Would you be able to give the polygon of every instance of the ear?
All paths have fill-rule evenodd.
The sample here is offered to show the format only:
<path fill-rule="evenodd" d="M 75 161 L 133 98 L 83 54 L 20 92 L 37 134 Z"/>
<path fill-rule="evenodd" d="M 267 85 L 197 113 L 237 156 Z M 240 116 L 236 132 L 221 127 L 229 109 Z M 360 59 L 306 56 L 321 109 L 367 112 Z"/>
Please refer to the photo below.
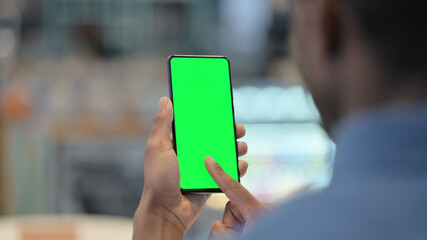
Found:
<path fill-rule="evenodd" d="M 338 0 L 322 0 L 323 4 L 320 18 L 321 22 L 321 31 L 324 50 L 327 57 L 334 58 L 338 54 L 341 49 L 342 41 L 342 18 L 341 18 Z"/>

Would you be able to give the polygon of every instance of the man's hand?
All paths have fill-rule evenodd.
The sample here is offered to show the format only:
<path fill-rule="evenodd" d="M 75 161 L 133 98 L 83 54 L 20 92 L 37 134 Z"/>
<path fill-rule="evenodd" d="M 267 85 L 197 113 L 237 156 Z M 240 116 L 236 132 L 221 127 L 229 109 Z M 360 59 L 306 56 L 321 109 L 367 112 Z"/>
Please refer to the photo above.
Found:
<path fill-rule="evenodd" d="M 254 225 L 254 221 L 259 215 L 273 207 L 272 205 L 259 202 L 256 198 L 245 189 L 240 183 L 236 181 L 225 172 L 223 170 L 220 165 L 215 162 L 210 156 L 205 159 L 205 164 L 208 171 L 212 177 L 221 189 L 230 200 L 227 204 L 224 213 L 222 221 L 216 221 L 211 224 L 211 233 L 209 238 L 234 239 L 238 238 L 242 234 L 246 233 Z"/>
<path fill-rule="evenodd" d="M 170 98 L 164 97 L 160 99 L 156 117 L 154 119 L 151 133 L 145 149 L 144 170 L 144 187 L 140 203 L 134 217 L 134 232 L 133 239 L 182 239 L 184 234 L 196 219 L 210 195 L 208 194 L 190 194 L 182 195 L 180 188 L 180 176 L 178 163 L 176 154 L 172 146 L 171 129 L 173 118 L 173 110 Z M 243 156 L 247 151 L 247 145 L 243 142 L 238 142 L 238 155 Z M 239 161 L 239 171 L 242 177 L 245 174 L 248 167 L 248 163 L 244 161 Z M 236 125 L 236 137 L 241 139 L 245 134 L 245 128 L 241 125 Z"/>

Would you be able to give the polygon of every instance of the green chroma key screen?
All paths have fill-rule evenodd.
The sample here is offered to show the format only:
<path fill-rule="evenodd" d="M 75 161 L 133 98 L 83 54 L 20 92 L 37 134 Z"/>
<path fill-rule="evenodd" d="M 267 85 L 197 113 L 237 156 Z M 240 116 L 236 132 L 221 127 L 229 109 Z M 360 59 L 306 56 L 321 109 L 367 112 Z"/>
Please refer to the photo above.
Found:
<path fill-rule="evenodd" d="M 174 137 L 180 172 L 180 184 L 183 191 L 219 191 L 218 186 L 211 177 L 206 169 L 204 161 L 207 156 L 211 156 L 230 176 L 239 181 L 238 171 L 234 119 L 232 100 L 230 72 L 228 59 L 224 57 L 194 56 L 171 56 L 169 61 L 170 67 L 170 93 L 173 101 L 174 111 Z"/>

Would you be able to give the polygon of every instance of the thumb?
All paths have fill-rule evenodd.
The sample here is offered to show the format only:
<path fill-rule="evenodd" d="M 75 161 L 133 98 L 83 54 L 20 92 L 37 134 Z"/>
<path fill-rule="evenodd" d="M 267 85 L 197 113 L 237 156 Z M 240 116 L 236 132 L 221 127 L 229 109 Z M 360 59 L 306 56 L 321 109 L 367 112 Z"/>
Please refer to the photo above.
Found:
<path fill-rule="evenodd" d="M 231 234 L 227 228 L 222 222 L 218 221 L 215 221 L 211 223 L 210 229 L 211 231 L 208 239 L 211 240 L 220 239 L 224 240 L 225 239 L 232 239 L 232 238 Z"/>
<path fill-rule="evenodd" d="M 157 110 L 157 113 L 153 121 L 153 124 L 150 136 L 150 139 L 154 139 L 161 142 L 165 141 L 170 142 L 171 127 L 173 119 L 173 111 L 171 102 L 169 98 L 167 97 L 162 97 L 159 102 Z"/>

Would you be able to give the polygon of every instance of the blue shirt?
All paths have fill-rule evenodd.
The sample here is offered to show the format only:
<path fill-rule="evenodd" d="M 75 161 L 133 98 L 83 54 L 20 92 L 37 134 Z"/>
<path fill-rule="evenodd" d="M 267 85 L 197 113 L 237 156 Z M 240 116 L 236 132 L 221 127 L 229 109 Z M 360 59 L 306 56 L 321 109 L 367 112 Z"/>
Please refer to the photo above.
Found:
<path fill-rule="evenodd" d="M 273 213 L 260 221 L 253 231 L 243 238 L 252 240 L 269 239 L 302 240 L 314 239 L 337 240 L 359 240 L 363 239 L 386 240 L 402 239 L 421 240 L 427 240 L 427 102 L 407 105 L 389 107 L 367 111 L 344 120 L 335 127 L 332 136 L 337 146 L 334 174 L 330 187 L 321 193 L 303 197 L 294 200 L 281 206 Z"/>

